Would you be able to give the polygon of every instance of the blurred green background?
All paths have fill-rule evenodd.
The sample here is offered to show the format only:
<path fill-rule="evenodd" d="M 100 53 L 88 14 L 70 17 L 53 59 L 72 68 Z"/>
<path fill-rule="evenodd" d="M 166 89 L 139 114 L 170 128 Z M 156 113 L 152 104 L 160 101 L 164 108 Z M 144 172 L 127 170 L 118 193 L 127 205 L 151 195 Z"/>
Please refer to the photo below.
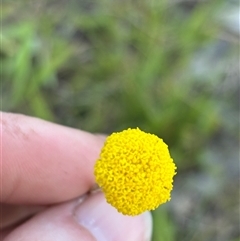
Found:
<path fill-rule="evenodd" d="M 169 145 L 170 151 L 178 167 L 178 173 L 175 178 L 171 201 L 153 212 L 154 224 L 153 241 L 235 241 L 240 240 L 239 211 L 239 52 L 239 29 L 235 26 L 239 20 L 235 18 L 238 1 L 204 0 L 157 0 L 116 0 L 90 1 L 84 0 L 6 1 L 2 0 L 1 47 L 0 51 L 2 90 L 1 106 L 2 110 L 22 113 L 38 117 L 61 124 L 93 132 L 109 133 L 131 127 L 136 127 L 158 135 Z"/>

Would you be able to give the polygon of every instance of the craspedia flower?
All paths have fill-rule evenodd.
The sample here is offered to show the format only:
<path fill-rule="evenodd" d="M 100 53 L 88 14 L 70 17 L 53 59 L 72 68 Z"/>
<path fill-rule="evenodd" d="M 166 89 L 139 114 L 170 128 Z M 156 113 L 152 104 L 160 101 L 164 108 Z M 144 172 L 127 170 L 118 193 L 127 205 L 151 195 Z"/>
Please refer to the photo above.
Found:
<path fill-rule="evenodd" d="M 101 152 L 100 157 L 96 162 L 94 170 L 96 181 L 105 195 L 107 202 L 116 208 L 122 214 L 135 216 L 147 210 L 154 210 L 161 204 L 170 200 L 170 193 L 173 187 L 173 177 L 176 173 L 176 167 L 168 151 L 168 147 L 163 141 L 163 140 L 152 134 L 146 133 L 137 128 L 132 130 L 130 128 L 121 132 L 111 134 L 106 140 Z"/>

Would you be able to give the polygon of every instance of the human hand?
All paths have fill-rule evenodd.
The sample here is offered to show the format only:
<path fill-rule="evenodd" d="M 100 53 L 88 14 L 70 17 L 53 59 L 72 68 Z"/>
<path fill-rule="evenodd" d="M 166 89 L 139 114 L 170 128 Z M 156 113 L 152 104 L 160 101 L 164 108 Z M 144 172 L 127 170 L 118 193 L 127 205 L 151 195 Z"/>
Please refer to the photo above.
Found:
<path fill-rule="evenodd" d="M 119 213 L 111 205 L 107 204 L 102 192 L 88 193 L 94 184 L 93 166 L 98 157 L 104 141 L 104 137 L 47 122 L 39 119 L 16 114 L 1 113 L 1 142 L 0 199 L 1 205 L 0 240 L 7 241 L 51 241 L 55 240 L 60 241 L 103 241 L 145 241 L 150 240 L 152 226 L 151 217 L 148 212 L 135 217 L 125 216 Z"/>

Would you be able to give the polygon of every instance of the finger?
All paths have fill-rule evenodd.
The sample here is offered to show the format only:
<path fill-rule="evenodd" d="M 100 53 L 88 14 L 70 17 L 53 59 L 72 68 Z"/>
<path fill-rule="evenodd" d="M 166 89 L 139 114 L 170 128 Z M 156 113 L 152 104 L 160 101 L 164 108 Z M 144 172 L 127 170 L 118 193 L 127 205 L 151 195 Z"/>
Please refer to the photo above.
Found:
<path fill-rule="evenodd" d="M 44 121 L 39 119 L 16 114 L 1 113 L 2 139 L 2 160 L 0 178 L 1 176 L 1 191 L 0 202 L 28 204 L 45 204 L 63 201 L 76 197 L 86 192 L 94 183 L 93 166 L 103 144 L 103 138 L 86 132 L 62 126 Z"/>
<path fill-rule="evenodd" d="M 58 205 L 47 210 L 35 216 L 28 221 L 17 228 L 14 229 L 11 233 L 7 235 L 3 241 L 14 241 L 18 240 L 25 241 L 33 241 L 31 240 L 40 241 L 50 241 L 54 240 L 63 241 L 81 241 L 79 240 L 88 241 L 96 241 L 91 234 L 87 232 L 87 230 L 77 224 L 72 214 L 77 202 L 73 201 L 67 203 Z M 83 240 L 81 236 L 85 236 Z"/>
<path fill-rule="evenodd" d="M 20 205 L 2 204 L 0 210 L 0 215 L 1 219 L 0 226 L 0 230 L 2 230 L 14 225 L 26 219 L 36 213 L 41 211 L 45 209 L 45 208 L 46 207 L 42 206 L 30 205 L 32 206 Z"/>
<path fill-rule="evenodd" d="M 39 214 L 18 228 L 9 235 L 8 235 L 4 241 L 13 241 L 17 240 L 26 241 L 38 240 L 45 241 L 55 240 L 62 241 L 78 241 L 82 240 L 87 241 L 108 241 L 112 240 L 117 241 L 150 241 L 152 228 L 151 217 L 149 213 L 133 217 L 123 215 L 117 212 L 115 208 L 106 203 L 103 193 L 99 192 L 88 197 L 79 203 L 74 201 L 59 205 Z"/>

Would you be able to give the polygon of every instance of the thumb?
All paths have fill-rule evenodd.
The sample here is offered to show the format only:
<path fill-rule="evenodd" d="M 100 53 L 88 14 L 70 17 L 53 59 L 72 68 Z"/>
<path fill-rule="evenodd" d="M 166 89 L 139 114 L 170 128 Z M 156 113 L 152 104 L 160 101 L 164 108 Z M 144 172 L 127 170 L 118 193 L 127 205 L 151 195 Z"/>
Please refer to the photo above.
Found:
<path fill-rule="evenodd" d="M 125 216 L 119 213 L 111 206 L 107 203 L 102 193 L 101 192 L 97 192 L 77 201 L 73 201 L 58 205 L 40 213 L 30 220 L 13 231 L 4 241 L 11 241 L 15 240 L 28 241 L 33 240 L 50 241 L 54 240 L 63 241 L 121 241 L 149 241 L 151 237 L 152 225 L 152 221 L 149 211 L 143 214 L 135 217 Z"/>

